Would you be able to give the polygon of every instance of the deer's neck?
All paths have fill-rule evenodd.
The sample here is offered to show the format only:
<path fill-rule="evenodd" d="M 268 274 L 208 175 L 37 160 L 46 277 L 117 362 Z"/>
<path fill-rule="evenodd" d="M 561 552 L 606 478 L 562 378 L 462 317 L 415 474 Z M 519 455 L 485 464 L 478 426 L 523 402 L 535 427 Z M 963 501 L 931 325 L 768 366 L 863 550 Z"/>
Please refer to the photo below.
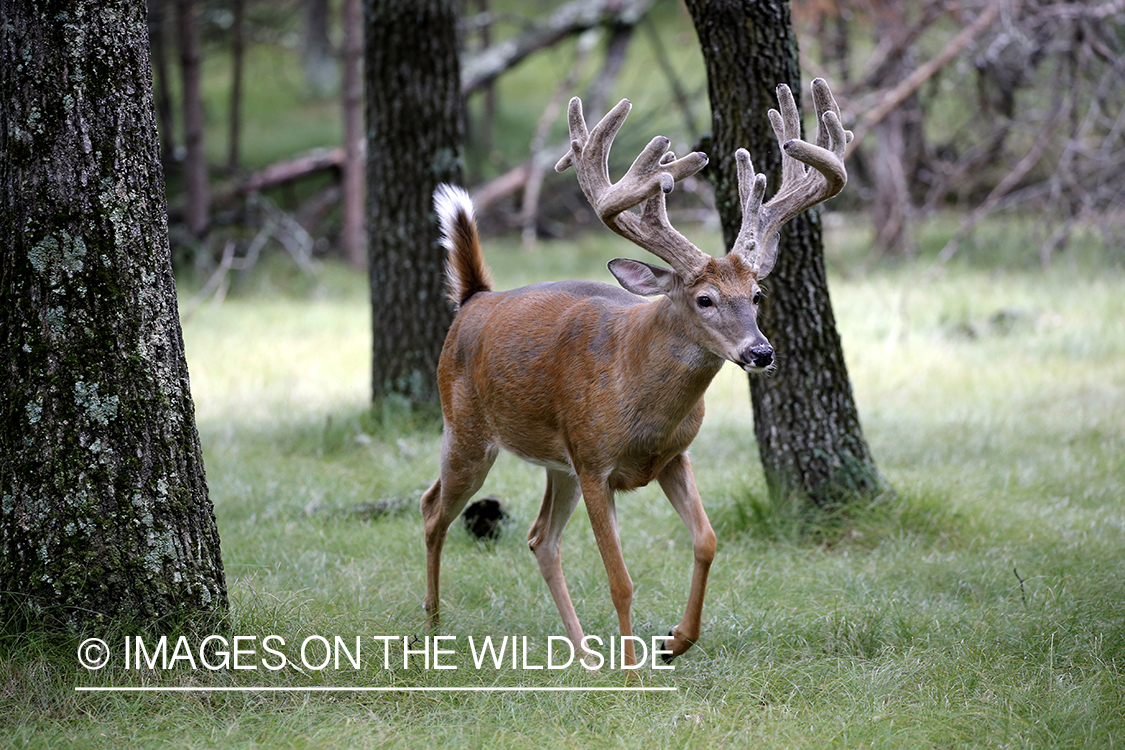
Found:
<path fill-rule="evenodd" d="M 666 297 L 637 307 L 623 322 L 626 327 L 624 352 L 629 368 L 641 386 L 637 391 L 645 397 L 680 404 L 682 412 L 690 411 L 701 398 L 725 360 L 702 346 L 693 335 L 691 324 L 682 317 Z"/>

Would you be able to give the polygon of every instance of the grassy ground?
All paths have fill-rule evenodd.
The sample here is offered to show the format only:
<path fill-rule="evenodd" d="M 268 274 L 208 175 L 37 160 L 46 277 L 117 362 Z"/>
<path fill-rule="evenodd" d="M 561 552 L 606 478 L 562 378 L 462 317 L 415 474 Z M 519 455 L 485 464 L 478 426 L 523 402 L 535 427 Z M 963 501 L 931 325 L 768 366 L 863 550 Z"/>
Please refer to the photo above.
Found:
<path fill-rule="evenodd" d="M 698 481 L 721 542 L 705 605 L 703 638 L 670 672 L 645 669 L 632 681 L 616 670 L 473 668 L 467 638 L 528 636 L 531 664 L 542 664 L 544 642 L 562 627 L 523 538 L 542 493 L 541 471 L 502 457 L 484 489 L 506 499 L 515 518 L 498 542 L 481 545 L 456 527 L 445 549 L 444 632 L 456 638 L 455 670 L 412 668 L 383 669 L 381 646 L 370 637 L 422 635 L 423 559 L 417 498 L 437 472 L 439 428 L 389 405 L 374 414 L 368 407 L 369 311 L 362 277 L 328 264 L 314 281 L 278 262 L 237 283 L 221 308 L 201 307 L 184 325 L 195 400 L 232 600 L 224 637 L 253 636 L 252 669 L 125 669 L 126 632 L 101 633 L 114 655 L 108 667 L 91 673 L 77 665 L 77 643 L 31 634 L 0 634 L 0 745 L 43 747 L 605 746 L 650 747 L 1115 747 L 1125 739 L 1125 255 L 1088 241 L 1040 272 L 1020 226 L 990 225 L 945 270 L 926 281 L 930 260 L 953 229 L 938 222 L 920 241 L 922 259 L 860 272 L 868 239 L 846 228 L 829 239 L 832 294 L 866 435 L 896 495 L 840 516 L 811 518 L 799 509 L 765 500 L 744 376 L 733 368 L 722 371 L 708 394 L 709 415 L 692 452 Z M 340 124 L 335 99 L 307 96 L 292 51 L 257 45 L 248 56 L 243 160 L 249 169 L 339 140 Z M 634 627 L 645 637 L 665 632 L 682 613 L 691 558 L 689 537 L 660 493 L 650 487 L 620 499 L 625 555 L 636 585 Z M 469 155 L 481 177 L 521 159 L 547 100 L 572 63 L 568 48 L 535 59 L 503 79 L 494 151 Z M 609 278 L 604 260 L 631 251 L 615 239 L 593 236 L 527 253 L 500 242 L 485 249 L 502 287 L 553 278 Z M 611 97 L 628 95 L 637 105 L 615 154 L 636 153 L 650 132 L 667 132 L 681 152 L 691 141 L 650 59 L 631 57 Z M 616 628 L 603 569 L 583 510 L 578 510 L 564 538 L 564 566 L 585 631 L 608 638 Z M 238 687 L 672 687 L 675 692 L 78 693 L 75 686 Z M 678 6 L 662 4 L 656 13 L 666 46 L 689 91 L 704 85 L 695 40 Z M 215 52 L 205 62 L 211 162 L 224 162 L 227 62 Z M 298 646 L 314 636 L 364 639 L 361 669 L 301 666 Z M 294 665 L 277 670 L 261 642 L 278 635 Z"/>
<path fill-rule="evenodd" d="M 1000 250 L 969 252 L 928 282 L 924 260 L 858 274 L 848 248 L 864 239 L 847 232 L 830 240 L 834 303 L 866 434 L 897 495 L 839 517 L 814 519 L 764 499 L 744 375 L 723 370 L 708 395 L 709 415 L 693 450 L 697 479 L 721 540 L 706 603 L 703 639 L 669 671 L 643 670 L 636 681 L 617 670 L 473 668 L 467 638 L 529 636 L 531 664 L 542 664 L 547 636 L 561 634 L 561 623 L 523 540 L 542 491 L 541 471 L 502 457 L 484 488 L 509 502 L 515 519 L 496 544 L 480 544 L 456 527 L 446 547 L 443 596 L 457 670 L 401 669 L 401 641 L 392 648 L 392 670 L 372 637 L 422 635 L 423 563 L 418 496 L 437 471 L 438 428 L 389 406 L 375 414 L 368 409 L 369 319 L 362 278 L 332 266 L 310 281 L 279 263 L 236 287 L 220 309 L 203 307 L 184 323 L 192 381 L 233 606 L 225 636 L 253 636 L 252 670 L 125 669 L 120 658 L 128 632 L 103 635 L 116 655 L 107 668 L 90 673 L 76 665 L 74 643 L 9 636 L 0 650 L 0 741 L 19 746 L 519 746 L 848 747 L 1114 747 L 1125 735 L 1125 277 L 1113 256 L 1047 273 L 1024 268 Z M 665 632 L 682 611 L 691 556 L 688 534 L 660 493 L 649 487 L 619 501 L 625 554 L 636 585 L 634 626 L 645 637 Z M 602 261 L 627 249 L 591 236 L 579 244 L 551 244 L 530 255 L 496 242 L 485 250 L 502 286 L 571 275 L 607 279 Z M 530 687 L 674 687 L 674 692 L 90 694 L 73 688 L 100 685 Z M 564 538 L 564 565 L 585 631 L 607 637 L 616 630 L 604 573 L 584 511 L 579 508 Z M 364 638 L 361 669 L 300 666 L 298 645 L 309 636 Z M 268 670 L 261 638 L 279 635 L 296 666 Z"/>

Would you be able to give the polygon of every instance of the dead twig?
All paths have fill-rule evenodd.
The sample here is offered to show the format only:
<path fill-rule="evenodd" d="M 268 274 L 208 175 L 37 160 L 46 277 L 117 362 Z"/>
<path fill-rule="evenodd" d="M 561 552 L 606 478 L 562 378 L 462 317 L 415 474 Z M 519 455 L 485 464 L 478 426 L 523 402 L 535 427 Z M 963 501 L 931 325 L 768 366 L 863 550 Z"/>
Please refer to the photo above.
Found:
<path fill-rule="evenodd" d="M 1019 587 L 1021 595 L 1021 601 L 1026 609 L 1028 605 L 1025 587 L 1025 580 L 1019 575 L 1017 567 L 1013 566 L 1013 572 L 1019 583 Z"/>

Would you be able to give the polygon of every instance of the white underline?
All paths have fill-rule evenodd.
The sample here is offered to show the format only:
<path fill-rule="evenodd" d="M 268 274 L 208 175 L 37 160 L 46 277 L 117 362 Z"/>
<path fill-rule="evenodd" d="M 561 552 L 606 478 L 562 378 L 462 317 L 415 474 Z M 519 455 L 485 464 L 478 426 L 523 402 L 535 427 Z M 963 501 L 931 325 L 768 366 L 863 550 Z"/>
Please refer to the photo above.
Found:
<path fill-rule="evenodd" d="M 345 687 L 321 686 L 295 687 L 289 686 L 197 686 L 124 686 L 120 687 L 104 686 L 75 686 L 75 692 L 354 692 L 358 693 L 365 692 L 674 692 L 679 690 L 677 686 L 599 687 L 546 687 L 512 686 L 451 687 L 407 686 L 400 687 L 386 686 Z"/>

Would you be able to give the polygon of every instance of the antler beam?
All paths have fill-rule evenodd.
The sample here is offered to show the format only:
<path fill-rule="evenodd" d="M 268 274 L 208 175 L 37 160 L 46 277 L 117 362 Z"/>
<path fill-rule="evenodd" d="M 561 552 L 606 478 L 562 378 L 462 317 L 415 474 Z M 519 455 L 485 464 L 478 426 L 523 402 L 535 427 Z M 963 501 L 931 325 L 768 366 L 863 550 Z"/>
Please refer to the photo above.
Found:
<path fill-rule="evenodd" d="M 670 225 L 666 210 L 665 195 L 673 189 L 675 183 L 700 171 L 709 161 L 705 154 L 696 151 L 678 160 L 669 149 L 669 140 L 662 136 L 655 137 L 638 156 L 624 176 L 616 183 L 611 183 L 608 172 L 608 156 L 611 144 L 631 108 L 631 103 L 623 98 L 592 130 L 588 130 L 579 97 L 570 100 L 568 115 L 572 149 L 555 164 L 558 173 L 575 166 L 581 188 L 603 223 L 615 232 L 667 262 L 683 279 L 695 279 L 710 258 Z M 638 214 L 627 210 L 642 204 L 642 212 Z"/>
<path fill-rule="evenodd" d="M 771 271 L 776 258 L 779 230 L 788 221 L 805 210 L 838 194 L 846 184 L 847 175 L 843 160 L 846 146 L 854 135 L 840 123 L 840 110 L 826 82 L 818 77 L 811 84 L 818 128 L 815 145 L 800 139 L 801 122 L 794 98 L 788 86 L 782 83 L 776 88 L 780 111 L 771 109 L 768 114 L 782 153 L 782 184 L 772 199 L 763 204 L 766 179 L 764 174 L 755 174 L 749 153 L 744 148 L 735 152 L 740 200 L 743 216 L 741 229 L 730 253 L 741 255 L 751 262 L 760 281 Z"/>

